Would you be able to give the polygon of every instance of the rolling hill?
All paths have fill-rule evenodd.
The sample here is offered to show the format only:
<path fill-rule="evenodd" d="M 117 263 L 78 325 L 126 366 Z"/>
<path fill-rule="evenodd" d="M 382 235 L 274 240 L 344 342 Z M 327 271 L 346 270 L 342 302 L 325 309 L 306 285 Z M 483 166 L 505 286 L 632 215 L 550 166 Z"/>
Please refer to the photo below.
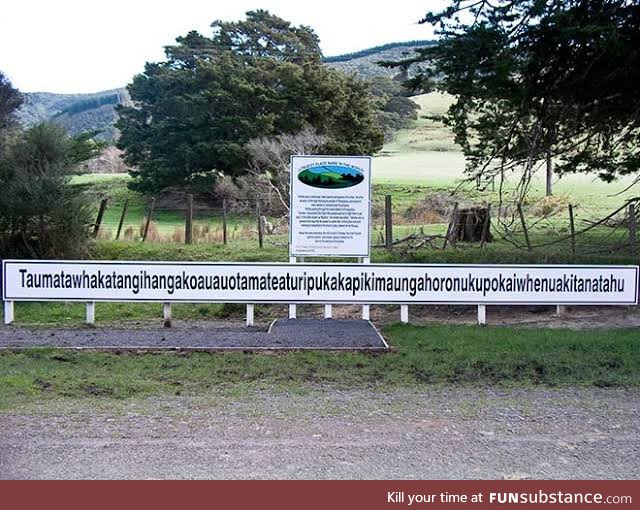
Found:
<path fill-rule="evenodd" d="M 28 126 L 44 121 L 50 121 L 66 129 L 72 136 L 85 131 L 98 131 L 100 139 L 111 141 L 115 139 L 116 131 L 114 124 L 116 117 L 114 107 L 118 104 L 125 104 L 130 100 L 125 88 L 121 88 L 89 94 L 59 94 L 44 92 L 24 93 L 25 102 L 18 113 L 18 118 L 23 125 Z"/>

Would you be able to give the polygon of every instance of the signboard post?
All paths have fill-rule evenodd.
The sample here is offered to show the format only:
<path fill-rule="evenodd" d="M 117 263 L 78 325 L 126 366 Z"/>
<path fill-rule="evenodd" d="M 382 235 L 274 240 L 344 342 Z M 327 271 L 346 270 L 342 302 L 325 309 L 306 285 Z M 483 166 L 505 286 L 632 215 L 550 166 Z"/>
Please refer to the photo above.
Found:
<path fill-rule="evenodd" d="M 291 263 L 297 263 L 297 257 L 313 256 L 320 257 L 357 257 L 363 263 L 368 264 L 370 260 L 371 176 L 371 158 L 364 156 L 292 156 L 290 172 L 290 233 L 289 246 Z M 332 318 L 332 305 L 326 304 L 324 312 L 325 318 Z M 369 320 L 369 305 L 362 306 L 362 319 Z M 289 318 L 296 318 L 296 305 L 289 305 Z"/>

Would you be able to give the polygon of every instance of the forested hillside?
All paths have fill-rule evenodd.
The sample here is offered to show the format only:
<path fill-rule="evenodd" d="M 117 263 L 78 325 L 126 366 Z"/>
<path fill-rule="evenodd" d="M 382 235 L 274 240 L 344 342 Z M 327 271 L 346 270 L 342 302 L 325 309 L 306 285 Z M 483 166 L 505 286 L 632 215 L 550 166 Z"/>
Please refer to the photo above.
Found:
<path fill-rule="evenodd" d="M 414 55 L 414 50 L 418 48 L 429 46 L 435 44 L 435 41 L 422 40 L 423 41 L 413 41 L 402 43 L 393 43 L 339 56 L 326 57 L 324 61 L 327 65 L 348 73 L 355 73 L 363 78 L 368 79 L 377 76 L 386 76 L 392 78 L 402 72 L 397 68 L 389 68 L 381 67 L 378 63 L 381 61 L 399 61 L 405 59 Z M 409 69 L 409 74 L 411 74 L 412 69 Z"/>
<path fill-rule="evenodd" d="M 29 93 L 24 94 L 25 101 L 18 114 L 18 118 L 26 127 L 47 120 L 63 127 L 71 134 L 75 135 L 85 131 L 98 131 L 101 139 L 110 141 L 114 139 L 116 131 L 114 127 L 116 116 L 114 108 L 118 103 L 128 103 L 128 95 L 125 89 L 121 88 L 89 94 L 58 94 L 45 92 Z"/>

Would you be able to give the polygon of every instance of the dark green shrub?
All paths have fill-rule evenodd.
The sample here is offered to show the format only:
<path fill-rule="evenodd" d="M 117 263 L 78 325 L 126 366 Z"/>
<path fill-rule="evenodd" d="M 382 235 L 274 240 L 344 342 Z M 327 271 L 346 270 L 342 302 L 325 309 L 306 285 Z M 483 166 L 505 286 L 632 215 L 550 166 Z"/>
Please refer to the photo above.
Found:
<path fill-rule="evenodd" d="M 0 258 L 80 258 L 85 255 L 89 239 L 91 218 L 89 209 L 78 189 L 69 185 L 70 174 L 81 159 L 85 159 L 93 154 L 89 140 L 71 138 L 61 129 L 49 124 L 39 124 L 23 132 L 18 133 L 12 141 L 6 145 L 0 156 Z"/>

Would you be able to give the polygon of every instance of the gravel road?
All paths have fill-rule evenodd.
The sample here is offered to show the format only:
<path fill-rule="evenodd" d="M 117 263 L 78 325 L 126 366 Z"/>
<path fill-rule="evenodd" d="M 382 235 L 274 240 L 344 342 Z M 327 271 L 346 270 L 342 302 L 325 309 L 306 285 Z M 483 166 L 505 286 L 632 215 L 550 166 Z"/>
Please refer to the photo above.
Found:
<path fill-rule="evenodd" d="M 236 396 L 213 394 L 203 397 L 167 397 L 121 402 L 100 400 L 56 401 L 0 412 L 0 478 L 321 478 L 373 479 L 474 478 L 520 479 L 524 478 L 599 479 L 640 477 L 640 394 L 637 390 L 573 389 L 552 390 L 434 389 L 423 391 L 317 388 L 293 393 L 263 390 Z"/>

